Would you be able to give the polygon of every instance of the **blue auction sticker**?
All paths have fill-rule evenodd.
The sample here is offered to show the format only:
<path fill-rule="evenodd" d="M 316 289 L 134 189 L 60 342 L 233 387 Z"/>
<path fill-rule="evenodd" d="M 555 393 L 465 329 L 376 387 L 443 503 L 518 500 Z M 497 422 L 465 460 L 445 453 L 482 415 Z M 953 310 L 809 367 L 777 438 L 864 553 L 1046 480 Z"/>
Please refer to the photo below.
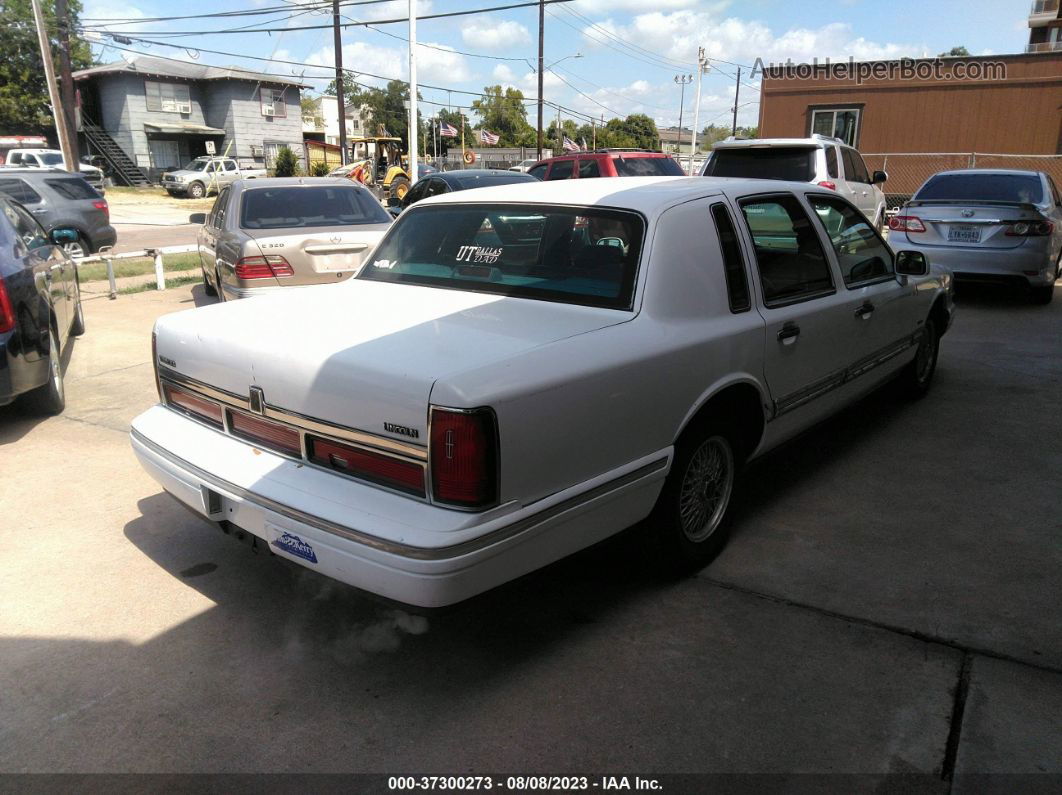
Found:
<path fill-rule="evenodd" d="M 290 554 L 315 564 L 318 562 L 316 555 L 311 545 L 292 533 L 284 532 L 280 536 L 271 542 L 273 546 Z"/>

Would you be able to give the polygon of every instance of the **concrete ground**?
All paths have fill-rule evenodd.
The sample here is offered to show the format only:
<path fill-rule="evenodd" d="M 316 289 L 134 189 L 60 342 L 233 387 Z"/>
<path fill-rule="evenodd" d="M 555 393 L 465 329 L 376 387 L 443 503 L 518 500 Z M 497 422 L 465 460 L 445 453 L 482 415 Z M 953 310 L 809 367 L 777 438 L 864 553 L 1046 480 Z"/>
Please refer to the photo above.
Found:
<path fill-rule="evenodd" d="M 0 503 L 5 517 L 0 544 L 0 771 L 519 773 L 809 773 L 907 774 L 909 786 L 929 791 L 986 789 L 982 774 L 1062 774 L 1062 536 L 1055 482 L 1062 467 L 1062 421 L 1056 407 L 1062 372 L 1062 302 L 1034 308 L 1021 295 L 986 291 L 963 294 L 957 324 L 943 341 L 936 384 L 926 400 L 907 404 L 886 388 L 753 467 L 739 503 L 732 540 L 716 562 L 696 577 L 668 583 L 644 571 L 640 534 L 631 532 L 445 613 L 420 618 L 383 607 L 342 586 L 260 556 L 183 510 L 140 470 L 128 446 L 129 420 L 156 401 L 150 363 L 150 327 L 158 315 L 208 301 L 198 286 L 86 302 L 88 333 L 69 350 L 66 413 L 42 420 L 19 408 L 0 411 Z M 1058 777 L 987 780 L 1047 791 Z M 879 780 L 830 779 L 823 786 L 870 790 Z"/>

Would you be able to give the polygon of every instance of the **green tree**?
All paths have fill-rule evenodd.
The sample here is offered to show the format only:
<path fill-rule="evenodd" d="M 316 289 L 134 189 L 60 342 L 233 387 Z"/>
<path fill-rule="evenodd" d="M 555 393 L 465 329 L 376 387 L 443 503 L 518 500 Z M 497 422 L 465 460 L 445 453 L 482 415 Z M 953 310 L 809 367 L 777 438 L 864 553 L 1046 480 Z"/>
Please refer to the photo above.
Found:
<path fill-rule="evenodd" d="M 280 177 L 289 177 L 296 176 L 299 169 L 299 163 L 293 151 L 288 146 L 283 146 L 278 150 L 274 165 L 275 176 Z"/>
<path fill-rule="evenodd" d="M 966 47 L 961 45 L 953 47 L 948 51 L 944 52 L 938 54 L 938 57 L 969 57 L 971 54 Z"/>
<path fill-rule="evenodd" d="M 522 92 L 514 88 L 507 88 L 503 91 L 500 85 L 484 87 L 484 96 L 472 103 L 472 110 L 479 118 L 480 126 L 500 136 L 499 146 L 507 146 L 532 145 L 527 142 L 535 139 L 536 134 L 526 120 L 526 109 Z"/>
<path fill-rule="evenodd" d="M 405 104 L 409 99 L 409 88 L 407 83 L 399 80 L 391 80 L 384 89 L 372 87 L 363 88 L 348 82 L 344 82 L 344 102 L 347 107 L 355 107 L 366 106 L 371 114 L 371 128 L 366 130 L 366 135 L 385 135 L 398 137 L 406 141 L 408 130 L 408 113 Z M 326 92 L 335 95 L 335 84 L 332 80 Z M 403 152 L 408 144 L 402 143 Z"/>
<path fill-rule="evenodd" d="M 702 129 L 700 148 L 703 150 L 710 150 L 715 143 L 723 140 L 732 134 L 732 129 L 730 125 L 721 125 L 711 124 Z M 758 127 L 743 127 L 739 126 L 733 134 L 741 138 L 756 138 L 758 135 Z"/>
<path fill-rule="evenodd" d="M 54 127 L 45 77 L 30 0 L 0 0 L 0 51 L 3 55 L 0 59 L 0 132 L 15 134 L 48 132 Z M 72 69 L 76 70 L 91 66 L 92 60 L 89 45 L 72 33 L 70 37 Z M 46 26 L 50 33 L 54 63 L 58 66 L 58 51 L 54 0 L 42 0 L 42 9 Z M 80 0 L 68 0 L 68 15 L 71 31 L 78 29 L 81 6 Z"/>

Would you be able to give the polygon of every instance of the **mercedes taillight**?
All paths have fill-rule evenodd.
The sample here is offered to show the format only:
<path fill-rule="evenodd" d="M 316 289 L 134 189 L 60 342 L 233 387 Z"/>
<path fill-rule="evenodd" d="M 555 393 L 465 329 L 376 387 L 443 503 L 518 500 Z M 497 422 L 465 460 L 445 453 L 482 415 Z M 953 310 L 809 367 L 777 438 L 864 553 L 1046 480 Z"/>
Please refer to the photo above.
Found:
<path fill-rule="evenodd" d="M 242 280 L 253 280 L 257 279 L 290 277 L 294 275 L 293 268 L 284 257 L 276 255 L 254 256 L 241 258 L 236 262 L 234 269 L 236 277 Z"/>

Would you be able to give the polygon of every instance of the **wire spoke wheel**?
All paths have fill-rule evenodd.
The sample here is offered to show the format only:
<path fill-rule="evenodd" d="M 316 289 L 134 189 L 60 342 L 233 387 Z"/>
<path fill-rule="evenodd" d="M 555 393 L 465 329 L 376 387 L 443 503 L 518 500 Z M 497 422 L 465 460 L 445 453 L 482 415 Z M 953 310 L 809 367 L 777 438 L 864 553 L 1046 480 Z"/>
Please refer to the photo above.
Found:
<path fill-rule="evenodd" d="M 735 462 L 731 445 L 725 437 L 716 435 L 705 439 L 691 457 L 684 473 L 679 494 L 679 515 L 683 534 L 690 542 L 701 543 L 710 537 L 719 526 L 726 512 L 733 488 L 735 472 Z"/>

